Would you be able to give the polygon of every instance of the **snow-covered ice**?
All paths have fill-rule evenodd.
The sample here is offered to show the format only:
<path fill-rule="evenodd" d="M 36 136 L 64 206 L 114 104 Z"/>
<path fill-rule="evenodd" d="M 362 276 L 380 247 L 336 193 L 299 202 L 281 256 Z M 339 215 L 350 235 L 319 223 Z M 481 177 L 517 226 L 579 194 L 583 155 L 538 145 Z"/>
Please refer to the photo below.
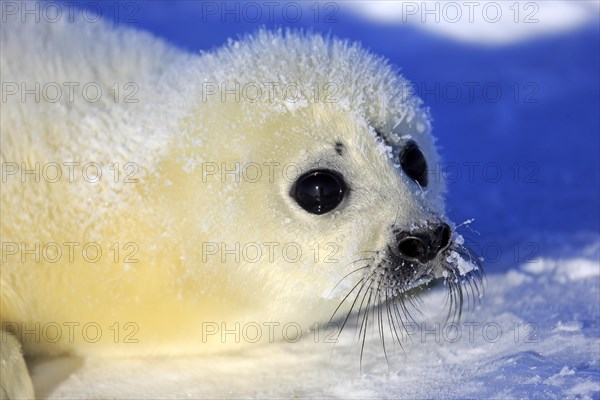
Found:
<path fill-rule="evenodd" d="M 487 275 L 486 294 L 482 304 L 457 323 L 446 322 L 443 307 L 445 292 L 443 287 L 434 288 L 423 297 L 424 315 L 407 325 L 409 334 L 401 338 L 403 347 L 387 342 L 388 366 L 377 331 L 368 332 L 361 370 L 359 351 L 361 346 L 349 331 L 344 332 L 335 347 L 320 336 L 315 344 L 315 333 L 306 334 L 299 342 L 270 344 L 227 355 L 184 358 L 104 361 L 69 358 L 34 362 L 32 374 L 39 395 L 51 398 L 201 398 L 367 398 L 597 398 L 600 394 L 600 300 L 600 268 L 596 254 L 566 259 L 544 259 L 508 271 Z"/>

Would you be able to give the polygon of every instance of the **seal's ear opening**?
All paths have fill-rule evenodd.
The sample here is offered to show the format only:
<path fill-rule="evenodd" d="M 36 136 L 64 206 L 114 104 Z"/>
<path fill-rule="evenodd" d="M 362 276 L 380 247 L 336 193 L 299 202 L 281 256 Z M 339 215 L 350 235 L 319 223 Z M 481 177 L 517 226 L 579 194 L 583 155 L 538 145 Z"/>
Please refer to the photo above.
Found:
<path fill-rule="evenodd" d="M 324 214 L 336 208 L 342 201 L 347 191 L 347 186 L 342 176 L 337 172 L 330 170 L 315 170 L 307 173 L 299 177 L 292 189 L 290 194 L 301 207 L 308 212 L 314 214 Z"/>
<path fill-rule="evenodd" d="M 400 153 L 399 161 L 402 168 L 409 177 L 417 182 L 422 187 L 426 187 L 428 184 L 428 174 L 427 176 L 428 169 L 425 157 L 418 145 L 413 141 L 409 141 L 405 146 Z"/>

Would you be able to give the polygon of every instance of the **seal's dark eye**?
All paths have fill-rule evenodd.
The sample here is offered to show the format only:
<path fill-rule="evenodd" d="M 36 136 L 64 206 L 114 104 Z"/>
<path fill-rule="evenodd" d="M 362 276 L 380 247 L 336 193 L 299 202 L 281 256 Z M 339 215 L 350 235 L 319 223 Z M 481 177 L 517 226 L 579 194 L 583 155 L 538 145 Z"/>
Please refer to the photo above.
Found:
<path fill-rule="evenodd" d="M 409 177 L 419 183 L 422 187 L 426 187 L 428 183 L 427 168 L 427 162 L 422 152 L 416 143 L 412 141 L 409 141 L 400 153 L 400 165 Z"/>
<path fill-rule="evenodd" d="M 336 208 L 342 201 L 346 191 L 346 186 L 342 177 L 334 171 L 326 170 L 317 170 L 305 174 L 300 177 L 295 184 L 291 194 L 298 204 L 307 211 L 314 214 L 324 214 Z"/>

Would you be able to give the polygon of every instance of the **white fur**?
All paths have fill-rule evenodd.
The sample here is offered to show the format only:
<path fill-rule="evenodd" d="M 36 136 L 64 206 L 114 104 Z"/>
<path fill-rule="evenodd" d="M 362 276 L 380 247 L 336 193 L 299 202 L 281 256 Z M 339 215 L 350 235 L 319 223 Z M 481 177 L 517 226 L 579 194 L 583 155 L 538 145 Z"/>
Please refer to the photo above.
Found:
<path fill-rule="evenodd" d="M 2 82 L 26 82 L 30 89 L 37 82 L 98 82 L 106 93 L 98 103 L 63 99 L 55 104 L 22 100 L 13 95 L 1 106 L 2 162 L 32 163 L 65 162 L 134 162 L 141 167 L 136 185 L 104 179 L 97 184 L 86 183 L 79 177 L 75 183 L 21 182 L 13 177 L 3 184 L 1 234 L 4 242 L 98 242 L 106 249 L 112 243 L 137 242 L 139 264 L 115 263 L 105 258 L 97 264 L 21 262 L 14 258 L 2 266 L 0 321 L 28 324 L 73 321 L 98 323 L 105 330 L 114 323 L 135 322 L 139 327 L 138 344 L 115 343 L 109 333 L 96 344 L 84 341 L 24 342 L 26 353 L 106 353 L 165 354 L 216 351 L 237 345 L 211 337 L 208 344 L 200 340 L 205 323 L 297 323 L 306 329 L 315 322 L 326 322 L 345 293 L 360 277 L 350 277 L 329 297 L 335 286 L 367 251 L 384 249 L 390 239 L 388 228 L 395 221 L 406 228 L 443 214 L 443 185 L 436 181 L 423 191 L 388 158 L 388 149 L 374 137 L 376 128 L 397 144 L 408 134 L 420 144 L 431 166 L 438 162 L 428 116 L 419 99 L 410 94 L 409 85 L 392 67 L 355 44 L 311 34 L 263 31 L 210 53 L 190 56 L 147 34 L 102 23 L 21 23 L 10 19 L 1 29 L 1 60 Z M 283 179 L 279 168 L 274 180 L 223 182 L 213 177 L 201 178 L 205 163 L 293 163 L 305 171 L 321 164 L 342 172 L 352 191 L 337 210 L 317 217 L 302 210 L 289 195 L 292 182 Z M 304 252 L 299 262 L 286 262 L 279 252 L 273 262 L 202 262 L 202 243 L 228 243 L 299 243 Z M 299 83 L 305 88 L 320 87 L 319 96 L 307 89 L 295 103 L 276 91 L 272 100 L 222 102 L 218 94 L 202 99 L 206 85 L 225 83 L 230 89 L 234 84 Z M 138 103 L 115 102 L 108 87 L 133 81 L 139 86 Z M 335 262 L 324 262 L 330 244 L 337 246 Z M 318 243 L 321 253 L 316 263 L 308 246 Z M 338 156 L 332 148 L 338 140 L 344 144 L 344 156 Z M 327 82 L 335 93 L 333 102 L 325 102 Z"/>

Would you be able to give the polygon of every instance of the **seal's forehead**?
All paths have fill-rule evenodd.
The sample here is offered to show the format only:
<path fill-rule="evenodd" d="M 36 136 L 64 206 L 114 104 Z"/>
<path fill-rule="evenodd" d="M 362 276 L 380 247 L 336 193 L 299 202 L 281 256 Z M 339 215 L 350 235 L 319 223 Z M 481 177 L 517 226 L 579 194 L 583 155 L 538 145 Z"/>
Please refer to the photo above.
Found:
<path fill-rule="evenodd" d="M 295 110 L 317 102 L 334 103 L 343 108 L 363 115 L 368 118 L 373 126 L 384 132 L 405 134 L 410 131 L 414 134 L 428 131 L 428 113 L 406 79 L 383 58 L 373 55 L 358 44 L 319 35 L 290 31 L 271 32 L 262 30 L 239 41 L 231 42 L 217 52 L 205 54 L 202 58 L 203 81 L 212 80 L 231 89 L 237 83 L 242 91 L 246 88 L 251 97 L 261 90 L 260 101 L 268 103 L 274 111 L 284 111 Z"/>

